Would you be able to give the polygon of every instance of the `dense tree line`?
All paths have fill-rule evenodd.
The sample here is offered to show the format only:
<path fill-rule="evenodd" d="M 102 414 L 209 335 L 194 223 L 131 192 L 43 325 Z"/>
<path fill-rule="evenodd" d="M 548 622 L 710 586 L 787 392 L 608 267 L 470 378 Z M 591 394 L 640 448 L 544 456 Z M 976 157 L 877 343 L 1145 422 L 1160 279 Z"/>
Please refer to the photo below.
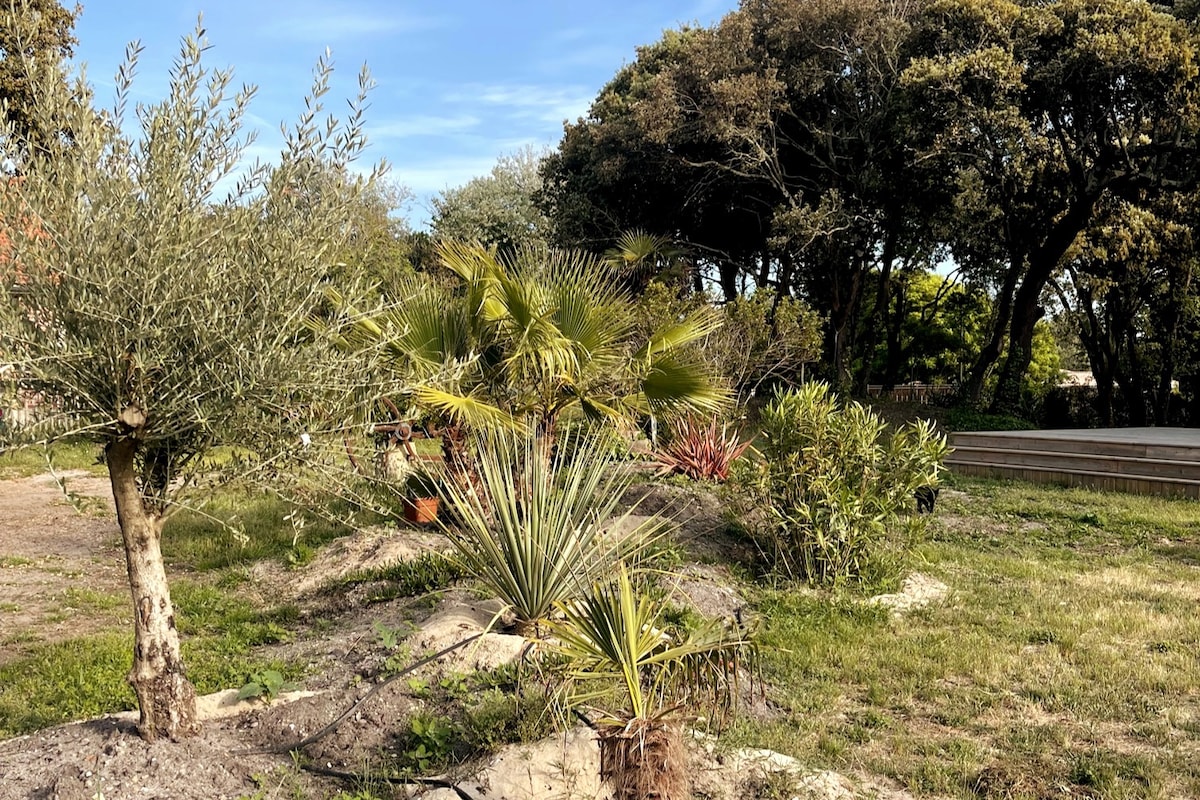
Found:
<path fill-rule="evenodd" d="M 1049 313 L 1078 335 L 1099 383 L 1104 416 L 1112 417 L 1114 381 L 1132 422 L 1170 420 L 1174 381 L 1194 388 L 1196 315 L 1193 271 L 1200 91 L 1196 63 L 1197 35 L 1192 7 L 1164 8 L 1138 0 L 932 0 L 745 0 L 713 27 L 668 31 L 602 88 L 586 117 L 567 125 L 560 147 L 543 161 L 541 200 L 559 242 L 603 250 L 623 231 L 638 228 L 682 242 L 726 301 L 763 286 L 810 303 L 826 320 L 824 363 L 830 379 L 845 388 L 900 381 L 913 371 L 914 319 L 959 318 L 959 339 L 972 327 L 972 342 L 941 340 L 971 357 L 961 368 L 961 395 L 998 411 L 1017 411 Z M 932 291 L 918 276 L 954 267 L 956 280 Z"/>

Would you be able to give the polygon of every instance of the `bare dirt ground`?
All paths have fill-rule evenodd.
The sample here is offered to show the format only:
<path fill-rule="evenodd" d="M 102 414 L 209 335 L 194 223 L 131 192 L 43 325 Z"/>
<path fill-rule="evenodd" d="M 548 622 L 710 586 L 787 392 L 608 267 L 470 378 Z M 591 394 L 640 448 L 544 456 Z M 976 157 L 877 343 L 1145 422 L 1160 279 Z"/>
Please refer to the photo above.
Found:
<path fill-rule="evenodd" d="M 113 509 L 108 481 L 81 471 L 61 474 L 69 491 L 86 512 L 81 514 L 64 494 L 62 488 L 48 475 L 16 480 L 0 481 L 0 665 L 23 653 L 21 645 L 35 629 L 37 640 L 51 642 L 74 638 L 113 623 L 114 611 L 82 606 L 80 592 L 115 593 L 127 591 L 123 552 Z"/>
<path fill-rule="evenodd" d="M 356 592 L 333 594 L 324 589 L 330 580 L 353 570 L 413 556 L 443 543 L 429 531 L 367 531 L 332 542 L 300 572 L 267 563 L 257 564 L 243 589 L 273 602 L 294 602 L 314 626 L 268 656 L 306 664 L 305 691 L 267 706 L 258 701 L 235 703 L 233 690 L 203 700 L 201 734 L 181 742 L 145 742 L 136 735 L 133 712 L 60 726 L 0 742 L 0 800 L 143 800 L 163 797 L 187 800 L 357 797 L 352 783 L 312 771 L 357 772 L 382 753 L 396 750 L 410 718 L 423 702 L 403 679 L 378 686 L 386 653 L 379 648 L 377 625 L 408 633 L 411 653 L 425 652 L 485 625 L 491 608 L 461 589 L 449 592 L 436 601 L 417 599 L 366 605 Z M 58 641 L 125 624 L 125 608 L 96 608 L 81 592 L 116 594 L 126 591 L 122 552 L 105 480 L 80 473 L 67 475 L 70 490 L 85 501 L 86 513 L 79 513 L 49 476 L 0 482 L 0 665 L 21 655 L 31 641 Z M 515 745 L 482 763 L 462 767 L 451 784 L 403 786 L 371 785 L 375 797 L 426 797 L 430 800 L 607 800 L 597 778 L 596 744 L 585 728 L 531 745 Z M 688 562 L 670 591 L 708 614 L 737 614 L 742 602 L 726 582 L 722 562 L 735 555 L 737 545 L 716 535 L 721 517 L 715 499 L 663 486 L 638 512 L 686 511 L 676 539 Z M 853 796 L 840 775 L 807 772 L 789 759 L 763 751 L 724 753 L 707 744 L 693 747 L 693 768 L 699 791 L 712 800 L 742 800 L 747 779 L 780 769 L 793 772 L 805 798 L 846 800 Z M 507 637 L 491 633 L 492 640 L 452 661 L 461 670 L 509 657 L 520 649 Z M 307 770 L 287 752 L 260 752 L 298 741 L 326 726 L 376 687 L 376 692 L 331 733 L 302 751 Z M 872 785 L 867 796 L 900 800 L 908 795 L 882 785 Z M 318 627 L 315 620 L 336 620 Z"/>

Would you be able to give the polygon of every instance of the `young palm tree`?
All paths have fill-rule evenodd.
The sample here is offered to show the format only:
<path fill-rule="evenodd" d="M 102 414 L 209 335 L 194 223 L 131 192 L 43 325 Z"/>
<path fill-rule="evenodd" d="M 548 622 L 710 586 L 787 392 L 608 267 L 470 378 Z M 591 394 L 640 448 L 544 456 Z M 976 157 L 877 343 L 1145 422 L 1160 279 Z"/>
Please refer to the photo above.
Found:
<path fill-rule="evenodd" d="M 613 785 L 616 800 L 684 800 L 691 797 L 682 732 L 683 710 L 696 707 L 719 713 L 730 711 L 736 701 L 738 675 L 743 665 L 753 666 L 758 653 L 749 634 L 713 622 L 684 635 L 670 635 L 661 620 L 662 604 L 636 587 L 628 569 L 621 563 L 611 579 L 594 584 L 582 599 L 558 603 L 562 618 L 548 623 L 556 649 L 568 662 L 569 703 L 593 707 L 600 733 L 601 777 Z M 619 701 L 614 708 L 594 708 L 596 702 L 612 699 L 612 683 L 617 683 Z"/>
<path fill-rule="evenodd" d="M 622 233 L 613 246 L 604 255 L 635 293 L 641 294 L 652 279 L 658 278 L 672 284 L 685 283 L 691 268 L 684 260 L 684 251 L 675 245 L 669 237 L 651 234 L 643 230 L 636 229 Z"/>

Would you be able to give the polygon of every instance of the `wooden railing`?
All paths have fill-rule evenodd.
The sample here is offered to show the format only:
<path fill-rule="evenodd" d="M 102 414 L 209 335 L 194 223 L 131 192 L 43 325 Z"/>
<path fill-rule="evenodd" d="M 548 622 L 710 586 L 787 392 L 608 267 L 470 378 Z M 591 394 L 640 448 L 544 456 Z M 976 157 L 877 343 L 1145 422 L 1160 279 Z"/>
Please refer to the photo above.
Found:
<path fill-rule="evenodd" d="M 868 397 L 881 397 L 890 401 L 911 402 L 927 404 L 938 398 L 951 396 L 954 391 L 954 387 L 944 384 L 927 384 L 915 382 L 896 386 L 885 392 L 882 385 L 876 384 L 868 385 L 867 390 Z"/>

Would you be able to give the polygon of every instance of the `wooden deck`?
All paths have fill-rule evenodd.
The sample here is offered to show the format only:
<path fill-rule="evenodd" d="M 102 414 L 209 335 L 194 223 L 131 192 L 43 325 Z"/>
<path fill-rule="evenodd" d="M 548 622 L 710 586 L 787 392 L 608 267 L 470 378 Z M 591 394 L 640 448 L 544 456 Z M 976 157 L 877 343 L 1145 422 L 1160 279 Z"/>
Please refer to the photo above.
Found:
<path fill-rule="evenodd" d="M 950 442 L 955 451 L 945 460 L 951 471 L 958 474 L 1017 478 L 1034 482 L 1081 486 L 1146 494 L 1157 494 L 1200 498 L 1200 428 L 1127 428 L 1122 429 L 968 432 L 951 434 Z"/>

